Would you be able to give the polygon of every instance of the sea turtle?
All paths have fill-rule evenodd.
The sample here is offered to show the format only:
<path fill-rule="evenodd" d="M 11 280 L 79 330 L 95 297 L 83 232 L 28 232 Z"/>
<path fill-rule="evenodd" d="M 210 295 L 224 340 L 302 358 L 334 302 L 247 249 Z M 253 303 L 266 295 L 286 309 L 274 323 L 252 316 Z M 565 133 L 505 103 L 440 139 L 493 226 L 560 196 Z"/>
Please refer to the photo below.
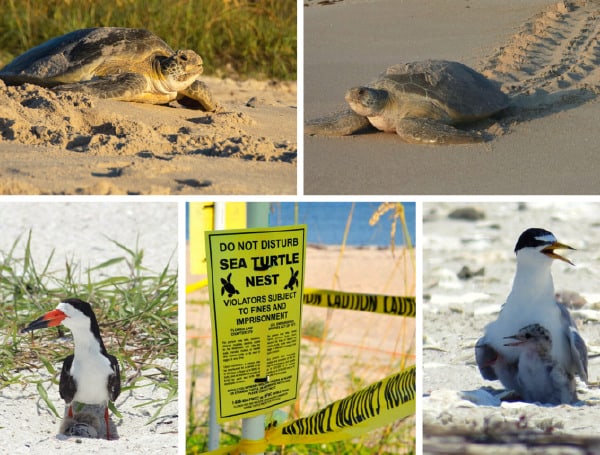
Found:
<path fill-rule="evenodd" d="M 284 289 L 289 289 L 290 291 L 293 290 L 294 286 L 296 286 L 300 283 L 298 283 L 298 278 L 299 270 L 297 271 L 293 271 L 295 270 L 291 267 L 290 266 L 291 276 L 288 282 L 284 287 Z"/>
<path fill-rule="evenodd" d="M 399 64 L 390 67 L 370 84 L 349 89 L 345 96 L 349 109 L 307 122 L 305 131 L 309 134 L 326 135 L 350 135 L 371 126 L 385 132 L 396 132 L 405 142 L 423 144 L 437 144 L 481 142 L 486 139 L 482 133 L 460 129 L 453 126 L 484 119 L 508 107 L 509 99 L 496 85 L 481 74 L 461 63 L 441 60 L 428 60 L 419 62 Z"/>
<path fill-rule="evenodd" d="M 176 99 L 188 107 L 199 107 L 206 111 L 215 111 L 217 105 L 206 85 L 198 79 L 203 70 L 203 59 L 192 50 L 173 51 L 163 40 L 148 30 L 111 27 L 102 27 L 77 30 L 50 40 L 17 57 L 0 71 L 0 79 L 10 85 L 30 83 L 59 90 L 66 90 L 82 92 L 101 98 L 156 104 L 165 104 Z"/>
<path fill-rule="evenodd" d="M 239 294 L 239 292 L 231 282 L 231 279 L 232 273 L 229 273 L 227 279 L 221 278 L 222 287 L 221 290 L 221 295 L 223 296 L 226 291 L 228 295 L 228 297 L 232 297 L 235 294 Z"/>

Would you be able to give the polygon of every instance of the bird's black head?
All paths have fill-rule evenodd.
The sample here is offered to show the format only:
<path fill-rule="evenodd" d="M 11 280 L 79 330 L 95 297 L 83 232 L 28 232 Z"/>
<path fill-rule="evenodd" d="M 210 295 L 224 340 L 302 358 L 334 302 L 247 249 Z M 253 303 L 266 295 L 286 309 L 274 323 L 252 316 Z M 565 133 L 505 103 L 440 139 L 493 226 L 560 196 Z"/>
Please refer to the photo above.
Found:
<path fill-rule="evenodd" d="M 538 251 L 549 259 L 558 259 L 572 265 L 574 265 L 569 259 L 556 253 L 555 250 L 564 249 L 574 250 L 574 248 L 568 245 L 558 242 L 554 234 L 544 229 L 538 228 L 529 228 L 521 234 L 515 247 L 515 254 L 519 255 L 519 252 L 527 248 L 531 248 Z"/>
<path fill-rule="evenodd" d="M 516 244 L 514 251 L 516 253 L 520 250 L 524 248 L 530 247 L 535 248 L 541 246 L 552 244 L 556 242 L 556 237 L 550 232 L 544 229 L 540 228 L 529 228 L 522 233 L 519 238 Z"/>

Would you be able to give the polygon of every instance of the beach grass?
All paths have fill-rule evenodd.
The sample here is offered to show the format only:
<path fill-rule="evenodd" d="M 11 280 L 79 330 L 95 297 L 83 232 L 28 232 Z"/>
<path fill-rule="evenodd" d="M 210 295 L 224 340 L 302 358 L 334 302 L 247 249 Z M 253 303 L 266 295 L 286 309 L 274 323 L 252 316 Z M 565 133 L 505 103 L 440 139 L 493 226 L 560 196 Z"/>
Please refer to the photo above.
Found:
<path fill-rule="evenodd" d="M 63 341 L 62 336 L 69 336 L 69 330 L 59 326 L 21 335 L 20 330 L 29 323 L 56 306 L 60 299 L 77 298 L 90 302 L 96 315 L 107 351 L 117 357 L 121 366 L 122 394 L 139 387 L 152 387 L 166 390 L 164 399 L 146 402 L 143 406 L 154 405 L 156 410 L 149 418 L 149 422 L 158 416 L 164 406 L 177 399 L 178 357 L 177 328 L 177 273 L 166 264 L 163 270 L 156 272 L 144 268 L 144 253 L 137 245 L 129 246 L 112 241 L 123 254 L 85 270 L 77 263 L 68 260 L 59 272 L 53 271 L 54 263 L 52 253 L 43 263 L 37 263 L 32 257 L 30 248 L 32 233 L 28 232 L 23 252 L 16 249 L 21 238 L 16 239 L 10 251 L 0 252 L 0 299 L 3 303 L 4 316 L 0 321 L 0 332 L 3 338 L 0 344 L 0 388 L 15 384 L 35 384 L 42 400 L 55 415 L 59 415 L 53 402 L 48 398 L 47 390 L 57 386 L 63 359 L 73 351 L 72 340 Z M 118 276 L 101 273 L 116 264 L 127 264 L 128 273 Z"/>
<path fill-rule="evenodd" d="M 296 0 L 176 0 L 169 2 L 158 0 L 121 0 L 114 2 L 99 2 L 95 0 L 66 1 L 62 0 L 6 0 L 0 18 L 0 67 L 9 62 L 12 58 L 49 39 L 77 29 L 102 26 L 145 28 L 152 31 L 165 40 L 173 49 L 192 49 L 198 52 L 204 60 L 205 74 L 243 78 L 250 77 L 264 79 L 295 80 L 297 47 L 296 32 Z"/>

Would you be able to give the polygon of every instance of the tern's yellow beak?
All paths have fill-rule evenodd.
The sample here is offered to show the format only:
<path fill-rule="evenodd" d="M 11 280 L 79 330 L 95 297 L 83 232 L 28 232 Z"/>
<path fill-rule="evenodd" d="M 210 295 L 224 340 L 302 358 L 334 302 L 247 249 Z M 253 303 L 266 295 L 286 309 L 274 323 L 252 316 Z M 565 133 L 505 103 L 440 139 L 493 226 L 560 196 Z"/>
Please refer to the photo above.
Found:
<path fill-rule="evenodd" d="M 565 244 L 558 242 L 554 242 L 553 244 L 549 245 L 541 250 L 542 253 L 549 257 L 553 259 L 558 259 L 568 263 L 574 266 L 573 262 L 566 258 L 554 252 L 554 250 L 559 249 L 564 249 L 575 250 L 575 248 Z"/>

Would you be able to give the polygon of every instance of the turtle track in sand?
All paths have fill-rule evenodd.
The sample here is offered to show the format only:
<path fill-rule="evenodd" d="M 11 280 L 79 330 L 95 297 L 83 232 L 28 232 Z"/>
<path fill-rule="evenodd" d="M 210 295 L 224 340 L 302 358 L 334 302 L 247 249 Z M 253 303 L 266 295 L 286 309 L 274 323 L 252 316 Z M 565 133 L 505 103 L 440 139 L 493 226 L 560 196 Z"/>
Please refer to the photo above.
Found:
<path fill-rule="evenodd" d="M 532 111 L 546 109 L 560 110 L 566 106 L 579 105 L 595 98 L 600 91 L 600 1 L 560 1 L 548 7 L 521 26 L 519 31 L 510 38 L 508 44 L 499 48 L 483 65 L 481 71 L 485 76 L 502 84 L 502 88 L 513 100 L 515 105 Z"/>

